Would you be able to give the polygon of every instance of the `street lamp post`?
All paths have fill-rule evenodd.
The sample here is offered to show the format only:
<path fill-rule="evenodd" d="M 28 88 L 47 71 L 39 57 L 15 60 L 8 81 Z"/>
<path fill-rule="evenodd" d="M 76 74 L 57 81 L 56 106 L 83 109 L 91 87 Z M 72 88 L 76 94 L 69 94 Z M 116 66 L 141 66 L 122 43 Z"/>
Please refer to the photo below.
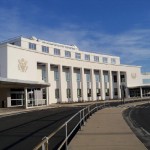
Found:
<path fill-rule="evenodd" d="M 126 86 L 123 84 L 120 85 L 121 91 L 121 98 L 122 104 L 125 104 L 125 92 Z"/>

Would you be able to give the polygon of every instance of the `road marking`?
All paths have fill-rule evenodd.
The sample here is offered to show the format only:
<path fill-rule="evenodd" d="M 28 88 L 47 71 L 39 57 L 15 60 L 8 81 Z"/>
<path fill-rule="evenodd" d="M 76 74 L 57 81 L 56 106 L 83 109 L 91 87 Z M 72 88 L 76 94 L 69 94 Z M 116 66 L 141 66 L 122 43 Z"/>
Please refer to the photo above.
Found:
<path fill-rule="evenodd" d="M 146 134 L 150 136 L 150 133 L 142 127 L 140 129 L 146 133 Z"/>

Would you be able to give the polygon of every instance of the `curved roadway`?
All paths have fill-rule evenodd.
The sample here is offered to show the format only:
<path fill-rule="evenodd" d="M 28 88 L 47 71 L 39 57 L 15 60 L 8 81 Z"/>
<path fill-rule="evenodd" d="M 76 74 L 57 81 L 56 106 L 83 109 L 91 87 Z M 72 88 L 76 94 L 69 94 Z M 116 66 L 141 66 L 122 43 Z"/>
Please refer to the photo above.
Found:
<path fill-rule="evenodd" d="M 138 105 L 132 108 L 130 108 L 124 111 L 124 115 L 123 113 L 125 119 L 133 131 L 137 136 L 149 150 L 150 150 L 150 103 L 146 103 L 148 104 Z"/>

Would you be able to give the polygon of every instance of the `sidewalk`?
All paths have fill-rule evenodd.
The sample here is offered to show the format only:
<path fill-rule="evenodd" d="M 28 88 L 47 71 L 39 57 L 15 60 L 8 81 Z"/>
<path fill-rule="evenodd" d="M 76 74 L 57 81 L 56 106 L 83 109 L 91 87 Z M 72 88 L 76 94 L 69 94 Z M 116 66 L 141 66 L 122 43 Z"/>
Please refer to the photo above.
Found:
<path fill-rule="evenodd" d="M 101 103 L 102 104 L 107 103 L 122 102 L 119 100 L 108 100 L 104 101 L 101 100 L 97 101 L 91 101 L 81 102 L 67 103 L 63 103 L 51 104 L 48 106 L 38 106 L 31 108 L 25 109 L 22 107 L 16 107 L 4 108 L 0 108 L 0 118 L 6 116 L 14 115 L 17 114 L 26 113 L 32 111 L 36 111 L 46 109 L 56 108 L 63 107 L 75 107 L 89 105 L 97 103 Z M 129 99 L 131 100 L 126 100 L 126 102 L 128 101 L 133 102 L 134 102 L 134 103 L 139 101 L 140 103 L 141 99 L 136 99 L 138 100 L 132 99 L 134 100 Z"/>
<path fill-rule="evenodd" d="M 122 116 L 122 112 L 125 108 L 105 108 L 95 113 L 88 121 L 84 127 L 82 127 L 81 131 L 78 132 L 72 140 L 70 144 L 68 149 L 71 150 L 146 150 L 147 148 L 141 142 L 134 134 L 131 130 L 130 128 L 124 120 Z"/>
<path fill-rule="evenodd" d="M 14 115 L 17 114 L 26 113 L 32 111 L 36 111 L 45 109 L 49 109 L 63 107 L 75 107 L 88 105 L 98 103 L 103 103 L 103 101 L 92 101 L 94 102 L 90 101 L 92 102 L 88 102 L 72 103 L 67 103 L 53 104 L 46 106 L 38 106 L 31 108 L 26 109 L 22 107 L 14 107 L 4 108 L 0 108 L 0 118 L 6 116 Z"/>

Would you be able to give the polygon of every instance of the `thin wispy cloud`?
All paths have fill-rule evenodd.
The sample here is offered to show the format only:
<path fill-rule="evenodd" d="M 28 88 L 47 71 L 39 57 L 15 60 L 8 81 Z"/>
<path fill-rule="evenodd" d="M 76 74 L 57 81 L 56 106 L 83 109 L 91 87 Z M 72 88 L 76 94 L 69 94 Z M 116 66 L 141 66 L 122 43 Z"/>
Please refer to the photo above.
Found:
<path fill-rule="evenodd" d="M 144 64 L 144 68 L 148 68 L 149 67 L 149 63 L 148 62 L 150 59 L 150 29 L 132 29 L 132 30 L 117 34 L 109 34 L 99 30 L 98 31 L 90 29 L 86 29 L 82 27 L 78 24 L 74 24 L 65 22 L 62 23 L 58 26 L 52 28 L 48 26 L 45 25 L 41 26 L 37 24 L 30 22 L 25 22 L 24 17 L 23 19 L 20 15 L 20 11 L 16 8 L 11 8 L 13 9 L 0 9 L 0 34 L 1 32 L 0 40 L 4 40 L 18 35 L 29 36 L 37 36 L 37 38 L 43 39 L 56 42 L 67 44 L 74 44 L 78 46 L 81 50 L 89 51 L 98 53 L 102 53 L 120 56 L 121 58 L 121 63 L 131 65 L 135 64 L 136 66 L 137 62 L 141 62 L 146 60 L 146 63 Z M 34 12 L 32 13 L 35 13 L 35 9 Z M 14 15 L 9 15 L 12 14 Z"/>

